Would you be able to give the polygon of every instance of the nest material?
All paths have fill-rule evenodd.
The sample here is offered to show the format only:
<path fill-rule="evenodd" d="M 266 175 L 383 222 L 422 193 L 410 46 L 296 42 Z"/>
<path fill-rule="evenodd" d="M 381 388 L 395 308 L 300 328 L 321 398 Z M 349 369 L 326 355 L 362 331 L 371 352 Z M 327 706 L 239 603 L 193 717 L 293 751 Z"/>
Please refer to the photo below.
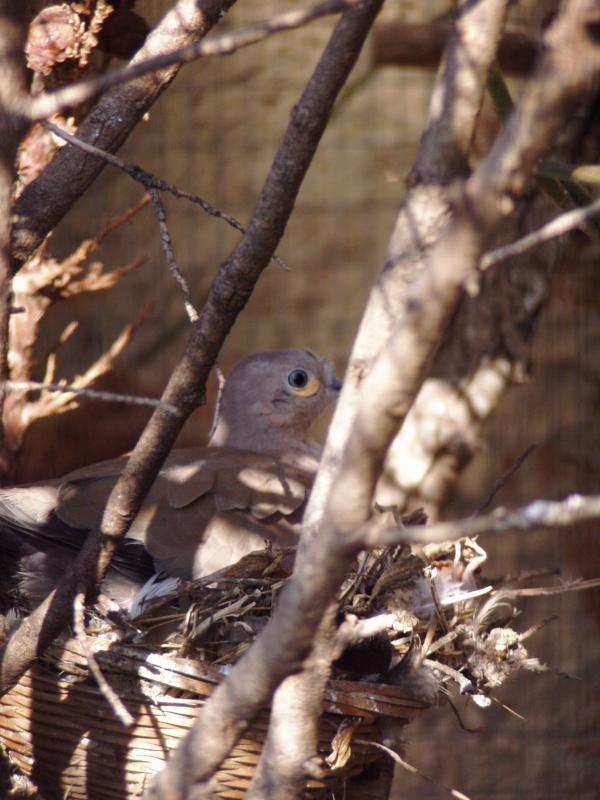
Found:
<path fill-rule="evenodd" d="M 66 638 L 49 649 L 42 661 L 0 699 L 0 739 L 14 764 L 37 783 L 47 800 L 65 796 L 77 800 L 130 800 L 141 795 L 150 779 L 192 725 L 198 711 L 228 668 L 249 646 L 268 619 L 288 574 L 286 553 L 255 553 L 211 579 L 180 586 L 176 594 L 153 602 L 142 618 L 130 621 L 119 615 L 95 612 L 88 621 L 87 640 L 103 673 L 136 721 L 125 728 L 90 677 L 87 658 L 79 639 Z M 506 602 L 490 599 L 491 588 L 475 576 L 486 555 L 477 543 L 467 540 L 414 555 L 391 547 L 364 559 L 342 588 L 341 607 L 351 618 L 384 620 L 375 635 L 354 647 L 360 657 L 353 660 L 351 646 L 339 661 L 327 691 L 319 731 L 320 773 L 306 782 L 306 797 L 325 796 L 382 754 L 369 743 L 380 740 L 378 723 L 392 718 L 402 725 L 436 702 L 453 683 L 485 705 L 486 694 L 517 669 L 538 664 L 528 657 L 520 636 L 508 626 L 515 612 Z M 264 713 L 245 734 L 215 776 L 215 796 L 225 799 L 243 798 L 257 765 L 269 718 Z"/>

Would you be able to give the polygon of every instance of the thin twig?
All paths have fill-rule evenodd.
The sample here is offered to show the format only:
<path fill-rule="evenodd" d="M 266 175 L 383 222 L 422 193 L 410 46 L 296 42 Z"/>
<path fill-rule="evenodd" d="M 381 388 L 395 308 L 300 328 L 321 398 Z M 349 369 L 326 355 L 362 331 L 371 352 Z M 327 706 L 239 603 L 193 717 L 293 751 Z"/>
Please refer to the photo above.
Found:
<path fill-rule="evenodd" d="M 512 598 L 523 597 L 549 596 L 571 592 L 584 591 L 600 587 L 600 578 L 586 579 L 588 580 L 576 579 L 559 585 L 540 587 L 531 587 L 515 589 L 503 589 L 498 591 L 499 596 Z"/>
<path fill-rule="evenodd" d="M 600 213 L 600 197 L 585 207 L 572 210 L 559 216 L 532 233 L 525 236 L 515 242 L 500 247 L 484 255 L 481 261 L 481 269 L 485 270 L 511 257 L 522 254 L 533 248 L 582 226 Z"/>
<path fill-rule="evenodd" d="M 44 391 L 78 395 L 101 401 L 142 405 L 160 409 L 172 415 L 179 416 L 181 412 L 173 405 L 156 399 L 132 395 L 128 395 L 85 388 L 79 388 L 65 384 L 46 383 L 33 381 L 5 381 L 4 386 L 7 391 Z"/>
<path fill-rule="evenodd" d="M 325 2 L 303 9 L 284 12 L 266 21 L 254 24 L 238 31 L 225 34 L 207 41 L 203 40 L 109 73 L 98 77 L 68 86 L 51 93 L 25 99 L 16 105 L 14 111 L 32 121 L 40 121 L 55 114 L 88 101 L 107 89 L 173 65 L 187 63 L 200 58 L 229 55 L 244 47 L 257 43 L 273 35 L 301 27 L 322 16 L 335 14 L 358 4 L 362 0 L 325 0 Z"/>
<path fill-rule="evenodd" d="M 99 668 L 93 652 L 88 644 L 85 628 L 84 614 L 85 600 L 85 588 L 80 586 L 78 591 L 73 600 L 73 611 L 74 629 L 77 640 L 87 660 L 88 666 L 97 683 L 99 689 L 115 715 L 125 727 L 130 727 L 134 724 L 135 720 L 119 697 L 109 684 Z"/>
<path fill-rule="evenodd" d="M 218 364 L 215 364 L 214 371 L 217 381 L 217 394 L 214 409 L 213 418 L 209 434 L 209 440 L 211 439 L 216 430 L 218 423 L 220 412 L 222 397 L 226 381 L 225 376 Z"/>
<path fill-rule="evenodd" d="M 450 541 L 454 541 L 462 537 L 471 537 L 486 533 L 505 533 L 511 531 L 525 531 L 543 527 L 558 528 L 572 526 L 579 522 L 600 518 L 600 495 L 585 496 L 574 494 L 561 501 L 536 500 L 520 508 L 513 510 L 499 508 L 490 514 L 453 521 L 437 523 L 427 527 L 381 528 L 377 520 L 368 526 L 359 537 L 363 547 L 384 546 L 395 544 L 416 542 L 421 544 Z M 516 590 L 520 593 L 530 591 L 526 590 Z"/>
<path fill-rule="evenodd" d="M 13 252 L 18 264 L 27 261 L 38 247 L 105 167 L 106 161 L 89 157 L 79 149 L 69 147 L 59 149 L 41 174 L 25 187 L 14 205 Z M 117 85 L 102 95 L 79 125 L 77 133 L 80 138 L 110 152 L 116 152 L 162 93 L 171 84 L 181 68 L 175 65 L 158 73 L 147 75 L 125 85 Z M 215 0 L 200 3 L 195 0 L 173 0 L 170 8 L 149 34 L 140 50 L 134 56 L 130 64 L 141 63 L 149 58 L 193 43 L 206 36 L 234 4 L 236 0 Z"/>
<path fill-rule="evenodd" d="M 246 230 L 242 224 L 234 217 L 223 212 L 199 196 L 182 190 L 147 171 L 138 165 L 127 163 L 115 155 L 87 142 L 50 122 L 45 122 L 44 126 L 56 136 L 90 154 L 102 159 L 107 163 L 124 172 L 130 177 L 144 186 L 150 195 L 151 190 L 167 192 L 179 199 L 185 199 L 197 205 L 209 215 L 224 221 L 240 233 L 245 234 Z M 289 269 L 287 263 L 280 257 L 274 254 L 272 260 L 285 270 Z"/>
<path fill-rule="evenodd" d="M 536 447 L 536 444 L 532 444 L 522 452 L 507 470 L 495 480 L 489 492 L 480 503 L 473 513 L 472 517 L 478 517 L 487 509 L 498 492 L 508 481 L 512 476 L 521 466 Z"/>
<path fill-rule="evenodd" d="M 166 220 L 166 212 L 159 193 L 156 189 L 147 189 L 159 224 L 160 238 L 161 243 L 168 267 L 171 274 L 179 286 L 184 299 L 184 306 L 189 319 L 192 324 L 198 320 L 198 312 L 194 306 L 189 287 L 179 267 L 175 258 L 172 242 Z"/>
<path fill-rule="evenodd" d="M 422 772 L 405 760 L 395 751 L 385 745 L 377 742 L 359 739 L 353 739 L 358 744 L 374 747 L 384 752 L 407 771 L 424 779 L 436 786 L 443 788 L 458 800 L 469 800 L 468 796 L 458 790 L 454 789 Z"/>

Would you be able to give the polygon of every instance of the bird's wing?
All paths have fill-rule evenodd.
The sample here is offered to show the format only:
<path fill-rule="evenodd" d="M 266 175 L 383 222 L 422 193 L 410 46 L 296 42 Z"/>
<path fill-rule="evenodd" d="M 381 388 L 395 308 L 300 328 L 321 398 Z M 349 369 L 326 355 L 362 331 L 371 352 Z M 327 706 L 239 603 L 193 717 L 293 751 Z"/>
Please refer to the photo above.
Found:
<path fill-rule="evenodd" d="M 209 493 L 213 495 L 216 511 L 247 510 L 257 519 L 264 519 L 276 513 L 290 515 L 302 505 L 306 498 L 307 488 L 314 476 L 314 470 L 295 467 L 281 459 L 241 450 L 211 448 L 202 451 L 201 457 L 183 463 L 179 460 L 171 462 L 172 472 L 165 471 L 167 497 L 169 506 L 176 509 L 186 507 Z"/>
<path fill-rule="evenodd" d="M 128 538 L 143 542 L 160 570 L 185 577 L 198 577 L 235 562 L 251 551 L 263 547 L 266 539 L 284 547 L 295 544 L 302 511 L 316 468 L 316 462 L 299 467 L 280 459 L 245 451 L 222 448 L 189 448 L 172 451 L 128 533 Z M 81 470 L 68 476 L 59 488 L 55 514 L 72 528 L 88 528 L 96 524 L 124 461 L 117 460 L 95 466 L 92 472 Z"/>
<path fill-rule="evenodd" d="M 201 458 L 184 463 L 181 457 L 172 461 L 173 471 L 163 473 L 165 495 L 157 504 L 145 530 L 145 542 L 158 567 L 169 574 L 198 578 L 234 563 L 251 551 L 263 548 L 268 540 L 284 547 L 295 545 L 303 507 L 315 473 L 313 464 L 301 469 L 282 460 L 246 451 L 214 448 L 204 451 Z"/>

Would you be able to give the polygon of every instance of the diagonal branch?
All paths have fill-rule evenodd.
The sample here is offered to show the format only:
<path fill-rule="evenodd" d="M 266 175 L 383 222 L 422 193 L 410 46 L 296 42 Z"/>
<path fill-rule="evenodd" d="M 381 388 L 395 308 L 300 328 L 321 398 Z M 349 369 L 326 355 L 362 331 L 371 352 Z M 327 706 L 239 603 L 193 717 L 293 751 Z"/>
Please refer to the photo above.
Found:
<path fill-rule="evenodd" d="M 467 183 L 451 224 L 409 292 L 391 336 L 366 378 L 361 381 L 358 408 L 346 445 L 332 473 L 317 536 L 309 536 L 315 517 L 308 520 L 297 556 L 294 574 L 282 594 L 275 614 L 250 649 L 213 693 L 195 724 L 165 768 L 149 796 L 178 800 L 187 795 L 187 786 L 208 779 L 248 721 L 268 701 L 283 678 L 298 669 L 329 606 L 361 545 L 355 534 L 370 521 L 374 487 L 387 449 L 413 400 L 465 282 L 475 274 L 480 257 L 493 231 L 510 213 L 508 193 L 523 185 L 556 133 L 562 119 L 600 71 L 600 52 L 593 38 L 595 15 L 583 0 L 576 0 L 566 5 L 547 35 L 548 48 L 543 60 L 507 127 L 501 133 L 491 153 Z M 576 54 L 577 67 L 569 68 L 565 54 Z"/>
<path fill-rule="evenodd" d="M 16 261 L 23 262 L 30 256 L 104 168 L 104 162 L 71 146 L 65 146 L 60 149 L 41 175 L 26 187 L 15 204 L 15 224 L 13 232 L 13 254 Z M 78 137 L 108 152 L 117 151 L 143 116 L 178 74 L 179 66 L 174 65 L 157 73 L 147 74 L 123 85 L 116 86 L 102 96 L 78 128 Z M 177 0 L 173 7 L 149 35 L 144 44 L 132 60 L 130 66 L 201 40 L 230 8 L 236 0 L 215 0 L 209 3 L 199 3 L 195 0 Z"/>
<path fill-rule="evenodd" d="M 150 789 L 147 797 L 165 800 L 180 800 L 189 796 L 190 788 L 194 785 L 194 797 L 201 797 L 210 792 L 209 779 L 257 711 L 270 697 L 275 685 L 265 681 L 265 663 L 277 674 L 277 684 L 289 673 L 289 659 L 272 659 L 268 644 L 253 651 L 246 669 L 232 682 L 227 681 L 216 690 L 215 702 L 205 707 L 194 728 L 182 742 Z M 274 208 L 287 199 L 281 196 L 277 176 L 283 177 L 296 167 L 285 141 L 296 137 L 302 126 L 315 124 L 318 117 L 323 124 L 331 109 L 335 97 L 342 87 L 360 52 L 369 28 L 381 4 L 378 0 L 372 0 L 346 12 L 338 23 L 294 113 L 292 121 L 275 162 L 269 194 Z M 287 629 L 277 649 L 286 652 L 286 643 L 298 633 L 303 645 L 301 654 L 295 649 L 293 661 L 295 667 L 299 666 L 312 638 L 307 636 L 304 623 L 300 614 L 298 630 Z M 302 586 L 307 598 L 313 599 L 309 581 Z M 313 631 L 323 620 L 324 608 L 320 607 Z M 298 750 L 303 751 L 306 742 L 300 742 Z M 335 586 L 336 569 L 331 572 Z M 295 773 L 291 782 L 298 781 Z"/>
<path fill-rule="evenodd" d="M 320 517 L 331 479 L 351 429 L 362 379 L 393 330 L 396 321 L 403 312 L 410 282 L 424 270 L 428 252 L 441 234 L 449 216 L 448 185 L 465 175 L 468 151 L 485 91 L 487 74 L 494 59 L 509 0 L 492 0 L 486 3 L 473 3 L 462 0 L 458 8 L 454 32 L 447 46 L 432 92 L 428 121 L 408 184 L 408 189 L 392 235 L 387 261 L 372 290 L 354 345 L 344 382 L 344 388 L 336 409 L 311 500 L 308 519 Z"/>
<path fill-rule="evenodd" d="M 217 274 L 199 318 L 192 326 L 184 354 L 176 367 L 160 401 L 180 410 L 178 417 L 157 409 L 146 427 L 110 497 L 99 529 L 89 535 L 72 569 L 58 588 L 16 630 L 0 652 L 0 692 L 12 685 L 69 621 L 78 582 L 84 581 L 90 594 L 98 586 L 120 539 L 124 536 L 189 414 L 199 405 L 209 372 L 230 329 L 248 301 L 256 283 L 269 262 L 283 234 L 304 177 L 309 167 L 336 99 L 360 51 L 364 38 L 364 31 L 356 31 L 345 18 L 339 25 L 293 113 L 289 126 L 275 158 L 246 233 Z"/>
<path fill-rule="evenodd" d="M 311 7 L 284 12 L 264 22 L 255 24 L 236 32 L 227 33 L 208 41 L 192 43 L 166 53 L 154 56 L 124 68 L 115 70 L 105 75 L 69 86 L 52 93 L 33 98 L 16 111 L 31 121 L 43 120 L 54 114 L 79 105 L 94 98 L 107 89 L 174 65 L 181 65 L 201 58 L 230 55 L 238 50 L 262 41 L 272 35 L 296 29 L 323 16 L 338 13 L 356 4 L 362 0 L 326 0 Z"/>
<path fill-rule="evenodd" d="M 237 219 L 219 210 L 197 195 L 183 191 L 164 180 L 158 178 L 138 165 L 128 164 L 118 157 L 84 141 L 51 123 L 46 123 L 46 127 L 57 136 L 90 154 L 97 156 L 109 164 L 129 175 L 132 179 L 140 183 L 148 190 L 156 190 L 170 193 L 178 199 L 185 199 L 201 207 L 207 214 L 223 220 L 239 232 L 245 234 L 245 229 Z M 273 261 L 286 270 L 287 264 L 278 256 L 274 254 Z"/>
<path fill-rule="evenodd" d="M 509 244 L 501 246 L 485 254 L 481 261 L 481 268 L 485 270 L 507 259 L 524 253 L 531 249 L 560 236 L 564 235 L 577 228 L 582 228 L 589 221 L 600 214 L 600 198 L 582 208 L 576 208 L 561 215 L 550 221 L 537 230 Z"/>

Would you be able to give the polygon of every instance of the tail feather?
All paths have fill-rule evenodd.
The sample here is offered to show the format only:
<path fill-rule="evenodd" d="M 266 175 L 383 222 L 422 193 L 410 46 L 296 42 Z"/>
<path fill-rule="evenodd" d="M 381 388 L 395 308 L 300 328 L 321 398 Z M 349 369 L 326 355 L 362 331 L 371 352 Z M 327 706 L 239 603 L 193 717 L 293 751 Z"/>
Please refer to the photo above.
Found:
<path fill-rule="evenodd" d="M 53 508 L 46 509 L 32 506 L 30 502 L 19 502 L 21 493 L 27 489 L 0 492 L 0 610 L 4 613 L 11 607 L 33 607 L 57 585 L 79 551 L 89 530 L 70 527 L 55 514 Z M 123 597 L 127 599 L 155 572 L 152 559 L 141 542 L 126 538 L 117 549 L 102 588 L 105 593 L 120 602 Z"/>

